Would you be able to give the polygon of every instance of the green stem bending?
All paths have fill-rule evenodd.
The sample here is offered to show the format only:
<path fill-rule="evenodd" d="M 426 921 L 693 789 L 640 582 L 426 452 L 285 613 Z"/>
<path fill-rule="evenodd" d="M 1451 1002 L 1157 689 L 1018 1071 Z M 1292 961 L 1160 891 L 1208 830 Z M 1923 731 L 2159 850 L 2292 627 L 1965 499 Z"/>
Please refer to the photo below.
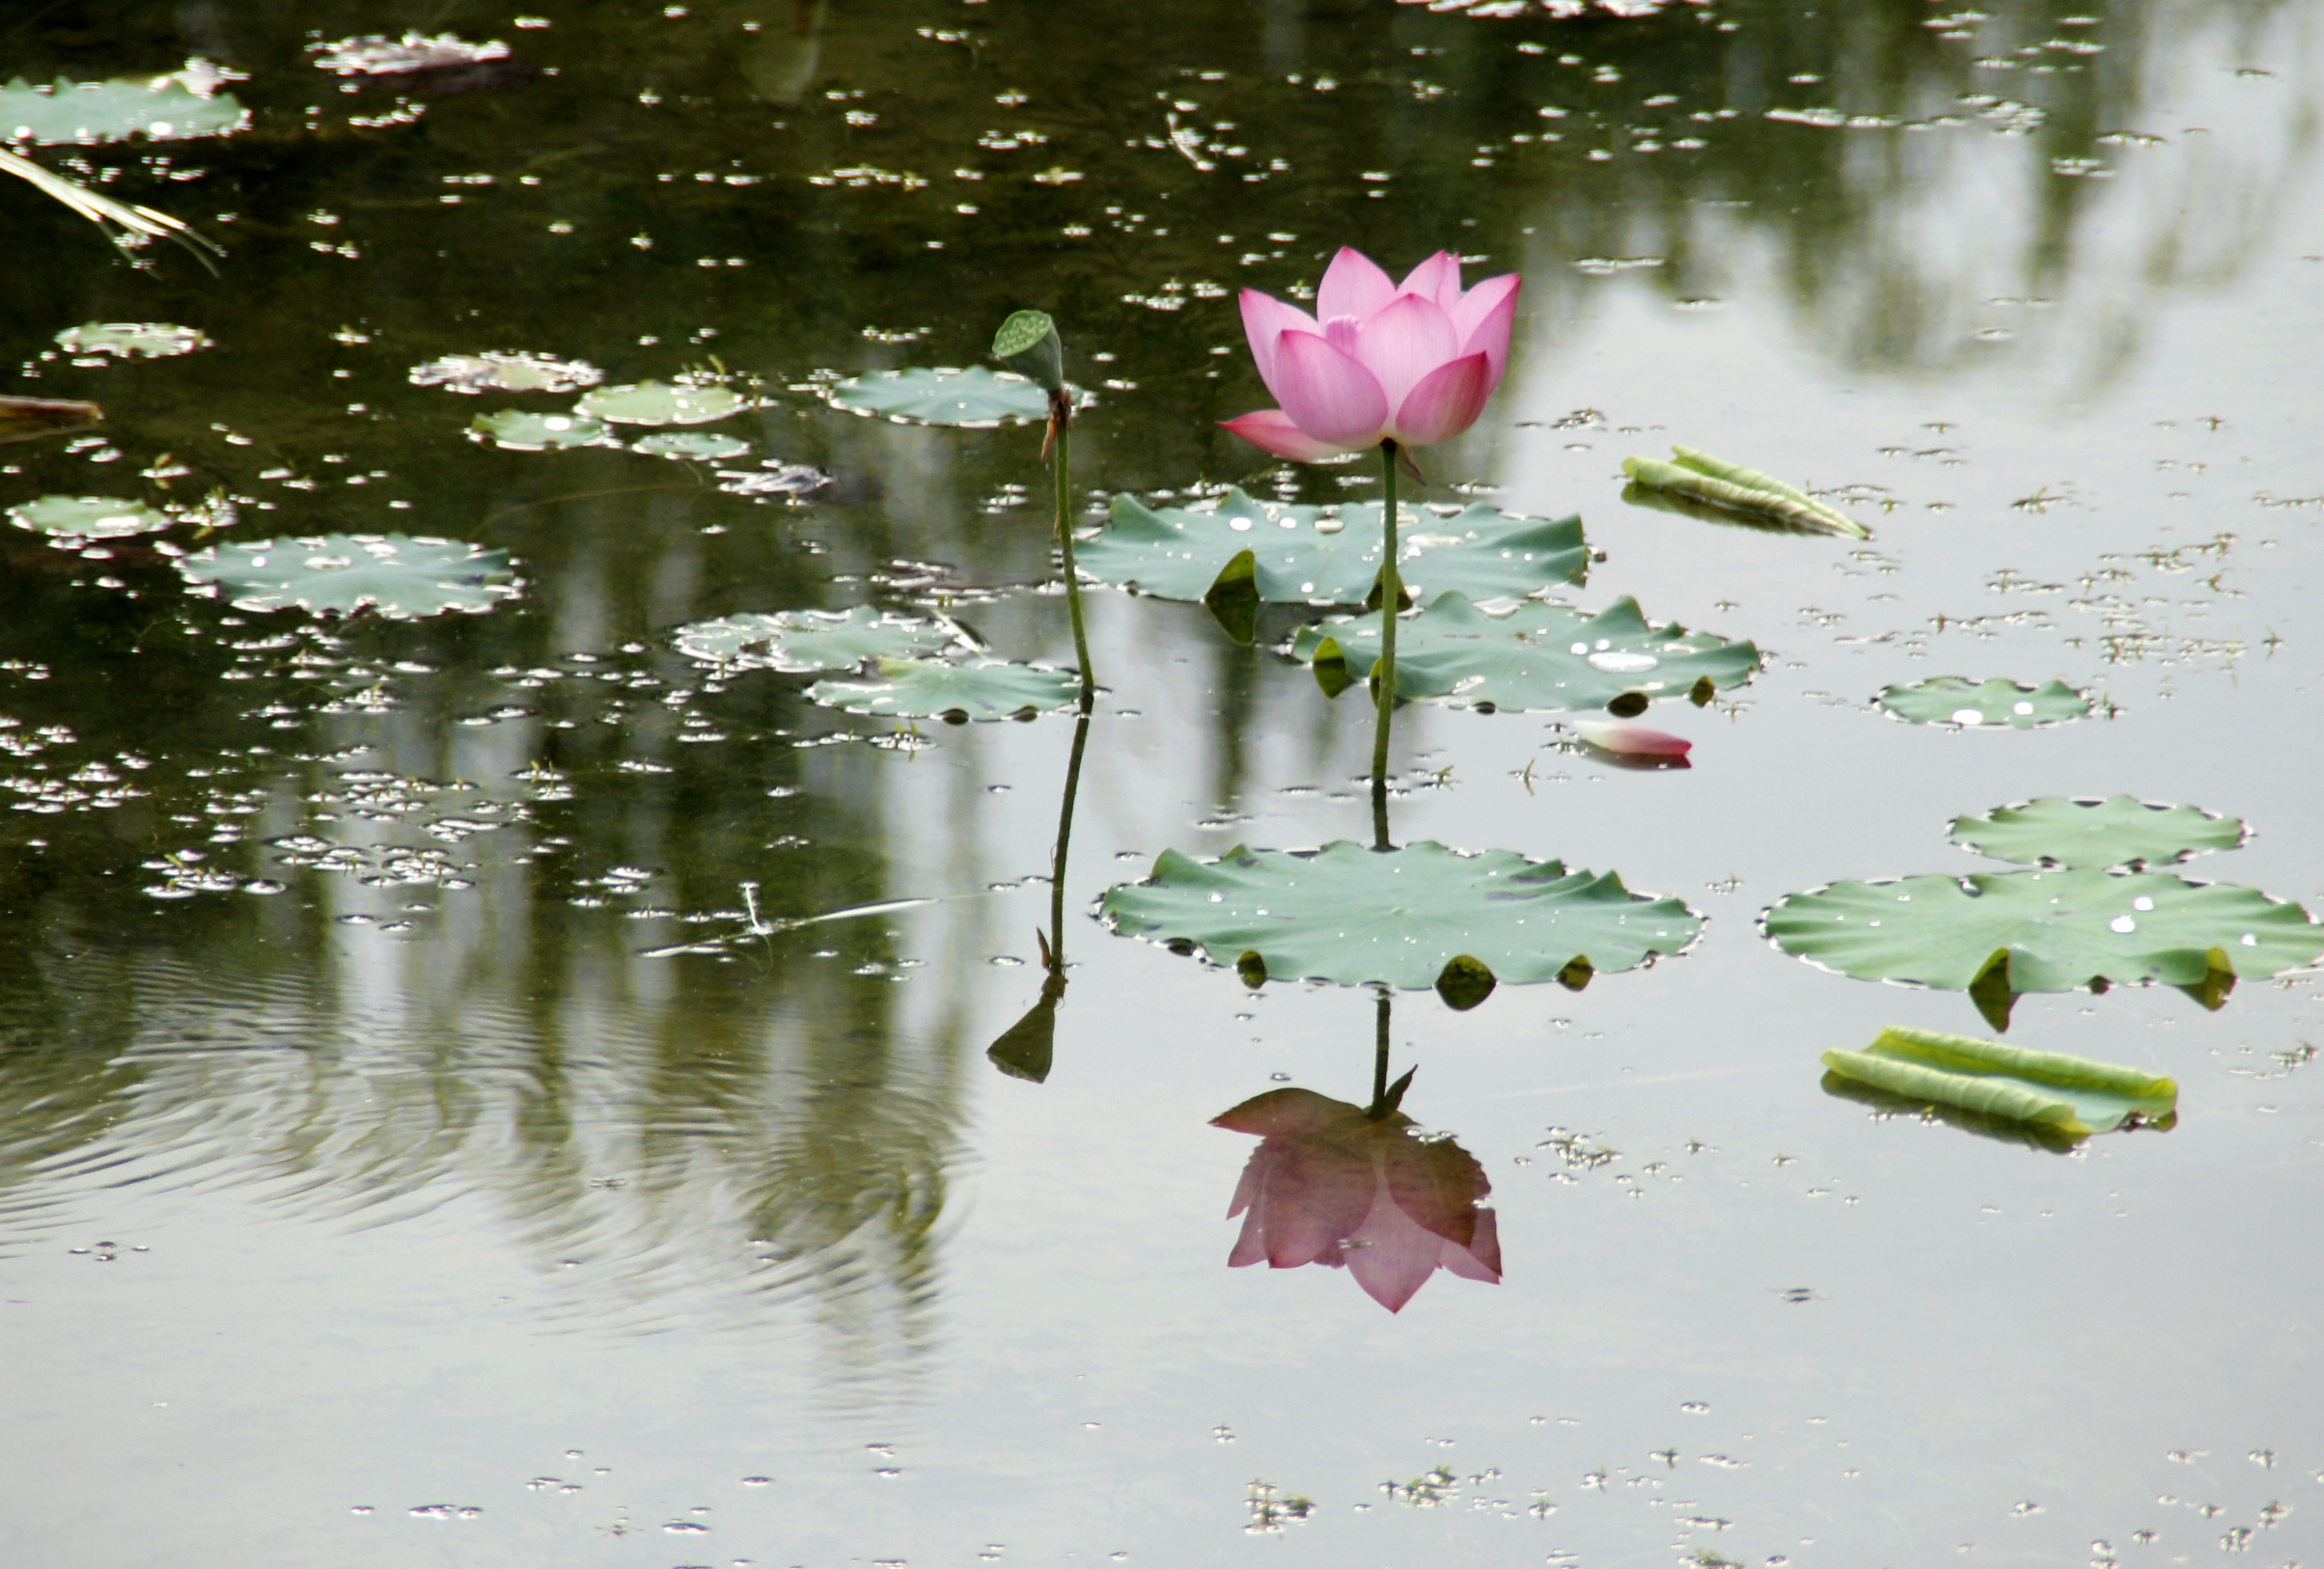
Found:
<path fill-rule="evenodd" d="M 1083 608 L 1075 563 L 1069 476 L 1070 409 L 1060 415 L 1053 409 L 1052 426 L 1055 435 L 1054 474 L 1056 531 L 1062 554 L 1064 576 L 1082 683 L 1081 712 L 1086 716 L 1091 711 L 1095 684 L 1087 639 Z"/>
<path fill-rule="evenodd" d="M 1047 957 L 1051 976 L 1062 977 L 1065 966 L 1064 922 L 1066 875 L 1070 836 L 1090 723 L 1089 689 L 1085 686 L 1084 706 L 1077 718 L 1054 850 L 1051 899 L 1051 932 Z"/>
<path fill-rule="evenodd" d="M 1372 759 L 1372 802 L 1375 849 L 1393 849 L 1389 835 L 1387 771 L 1393 708 L 1396 701 L 1396 638 L 1402 592 L 1397 564 L 1397 447 L 1393 439 L 1381 443 L 1384 478 L 1383 512 L 1384 553 L 1381 574 L 1382 654 L 1375 668 L 1375 731 Z"/>

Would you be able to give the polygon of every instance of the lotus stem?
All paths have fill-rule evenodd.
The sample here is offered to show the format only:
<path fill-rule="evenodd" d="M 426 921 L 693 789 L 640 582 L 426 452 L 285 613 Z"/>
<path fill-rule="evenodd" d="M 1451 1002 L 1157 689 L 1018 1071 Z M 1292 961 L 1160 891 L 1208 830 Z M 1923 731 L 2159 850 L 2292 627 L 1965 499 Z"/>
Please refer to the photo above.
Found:
<path fill-rule="evenodd" d="M 1393 849 L 1389 833 L 1387 773 L 1392 717 L 1396 697 L 1396 640 L 1398 610 L 1402 596 L 1397 562 L 1397 447 L 1393 439 L 1381 442 L 1384 480 L 1383 517 L 1384 553 L 1381 576 L 1382 654 L 1375 668 L 1375 730 L 1372 760 L 1372 809 L 1376 850 Z"/>
<path fill-rule="evenodd" d="M 1384 1114 L 1389 1090 L 1388 1074 L 1390 1053 L 1391 993 L 1385 986 L 1376 991 L 1375 1029 L 1375 1054 L 1372 1095 L 1369 1115 L 1376 1118 Z"/>
<path fill-rule="evenodd" d="M 1081 713 L 1086 717 L 1093 706 L 1095 682 L 1087 640 L 1082 600 L 1075 563 L 1069 476 L 1070 405 L 1063 395 L 1051 394 L 1051 427 L 1055 438 L 1054 472 L 1056 529 L 1062 555 L 1064 576 L 1082 683 Z"/>
<path fill-rule="evenodd" d="M 1051 898 L 1051 934 L 1046 956 L 1052 977 L 1062 981 L 1065 966 L 1064 919 L 1068 850 L 1079 783 L 1091 718 L 1089 689 L 1085 684 L 1083 707 L 1077 718 L 1054 849 Z"/>

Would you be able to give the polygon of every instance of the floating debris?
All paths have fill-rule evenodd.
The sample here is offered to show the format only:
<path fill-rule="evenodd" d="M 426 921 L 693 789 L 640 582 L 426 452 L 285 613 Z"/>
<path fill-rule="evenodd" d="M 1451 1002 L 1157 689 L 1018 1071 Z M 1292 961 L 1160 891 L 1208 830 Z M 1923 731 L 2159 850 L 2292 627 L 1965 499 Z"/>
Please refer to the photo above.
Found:
<path fill-rule="evenodd" d="M 761 498 L 782 496 L 797 501 L 831 484 L 834 478 L 829 471 L 807 465 L 794 465 L 769 459 L 761 472 L 739 471 L 719 471 L 720 489 L 728 493 Z"/>

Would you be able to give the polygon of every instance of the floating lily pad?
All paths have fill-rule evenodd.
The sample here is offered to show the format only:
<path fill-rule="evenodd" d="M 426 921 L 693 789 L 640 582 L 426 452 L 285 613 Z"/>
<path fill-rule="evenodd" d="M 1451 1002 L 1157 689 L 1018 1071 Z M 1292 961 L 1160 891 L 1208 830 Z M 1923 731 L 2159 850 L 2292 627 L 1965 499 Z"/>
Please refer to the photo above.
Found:
<path fill-rule="evenodd" d="M 752 407 L 751 400 L 722 385 L 697 386 L 648 381 L 634 385 L 602 388 L 585 395 L 576 405 L 576 414 L 621 424 L 647 426 L 696 425 L 724 419 Z"/>
<path fill-rule="evenodd" d="M 395 536 L 330 536 L 224 544 L 181 558 L 179 570 L 195 586 L 228 596 L 237 609 L 262 612 L 296 607 L 319 614 L 348 615 L 368 607 L 390 619 L 409 619 L 455 611 L 483 613 L 520 593 L 505 552 L 484 549 L 459 541 Z"/>
<path fill-rule="evenodd" d="M 155 141 L 235 133 L 246 127 L 250 117 L 232 94 L 198 95 L 176 75 L 157 78 L 113 80 L 96 83 L 76 83 L 62 79 L 49 86 L 33 87 L 18 77 L 0 90 L 0 141 L 91 144 L 117 142 L 141 133 Z"/>
<path fill-rule="evenodd" d="M 1907 1100 L 1955 1109 L 1994 1119 L 2033 1124 L 2072 1142 L 2129 1124 L 2171 1125 L 2175 1119 L 2176 1083 L 2139 1070 L 2062 1054 L 2023 1050 L 1992 1041 L 1890 1027 L 1865 1052 L 1830 1051 L 1821 1060 L 1832 1073 Z"/>
<path fill-rule="evenodd" d="M 400 41 L 374 35 L 308 45 L 315 53 L 315 68 L 341 75 L 389 75 L 434 70 L 509 58 L 509 45 L 497 40 L 475 44 L 449 33 L 431 37 L 408 30 Z"/>
<path fill-rule="evenodd" d="M 182 355 L 210 345 L 211 340 L 199 329 L 160 323 L 88 323 L 66 329 L 55 337 L 59 345 L 72 355 L 99 354 L 124 358 L 151 358 Z"/>
<path fill-rule="evenodd" d="M 69 539 L 112 538 L 155 532 L 171 527 L 177 520 L 167 513 L 133 501 L 115 498 L 50 495 L 9 509 L 5 515 L 16 527 Z"/>
<path fill-rule="evenodd" d="M 1374 602 L 1383 545 L 1380 504 L 1353 504 L 1331 513 L 1321 507 L 1261 504 L 1235 488 L 1208 507 L 1150 509 L 1131 496 L 1115 496 L 1108 527 L 1077 549 L 1078 564 L 1089 575 L 1161 598 L 1204 600 L 1239 552 L 1251 550 L 1259 599 L 1270 603 L 1356 604 Z M 1530 596 L 1555 584 L 1583 582 L 1590 558 L 1578 517 L 1556 520 L 1515 517 L 1478 504 L 1451 517 L 1399 508 L 1399 572 L 1407 594 L 1418 600 L 1455 591 L 1474 600 Z"/>
<path fill-rule="evenodd" d="M 2144 867 L 2169 865 L 2199 853 L 2238 848 L 2249 835 L 2244 822 L 2193 807 L 2142 802 L 2126 794 L 2105 799 L 2046 798 L 1954 819 L 1950 832 L 1954 843 L 2000 860 L 2074 867 Z"/>
<path fill-rule="evenodd" d="M 535 392 L 560 394 L 594 386 L 603 378 L 601 370 L 585 362 L 560 359 L 548 355 L 517 352 L 489 352 L 472 355 L 451 355 L 412 368 L 408 378 L 414 386 L 440 386 L 452 392 L 474 395 L 488 391 L 518 393 Z"/>
<path fill-rule="evenodd" d="M 602 444 L 609 429 L 603 421 L 577 414 L 542 414 L 508 408 L 479 417 L 470 427 L 473 434 L 507 450 L 528 452 L 569 449 Z"/>
<path fill-rule="evenodd" d="M 1909 685 L 1887 687 L 1875 697 L 1875 703 L 1895 716 L 1912 723 L 1975 728 L 2036 729 L 2085 717 L 2091 707 L 2089 696 L 2055 680 L 2040 688 L 2023 686 L 2003 677 L 1975 684 L 1963 677 L 1944 676 Z"/>
<path fill-rule="evenodd" d="M 878 659 L 875 679 L 820 681 L 810 687 L 807 695 L 816 702 L 854 713 L 894 718 L 940 718 L 952 723 L 1019 718 L 1065 707 L 1079 699 L 1080 683 L 1076 674 L 999 661 L 955 665 L 936 659 Z"/>
<path fill-rule="evenodd" d="M 834 405 L 861 415 L 884 417 L 895 422 L 968 427 L 986 427 L 1046 419 L 1048 412 L 1047 394 L 1037 384 L 1019 375 L 974 367 L 963 370 L 916 368 L 876 372 L 839 382 L 827 394 Z"/>
<path fill-rule="evenodd" d="M 722 461 L 745 454 L 752 450 L 749 443 L 721 433 L 702 431 L 672 432 L 666 431 L 650 435 L 633 444 L 632 450 L 644 454 L 675 459 Z"/>
<path fill-rule="evenodd" d="M 1687 697 L 1702 679 L 1720 689 L 1741 683 L 1757 668 L 1759 656 L 1755 645 L 1646 622 L 1634 599 L 1623 597 L 1594 616 L 1562 605 L 1529 601 L 1505 618 L 1489 617 L 1459 593 L 1446 593 L 1418 615 L 1400 619 L 1397 636 L 1397 695 L 1409 699 L 1440 697 L 1481 709 L 1586 711 L 1634 693 L 1646 700 Z M 1318 680 L 1331 692 L 1370 673 L 1378 656 L 1381 618 L 1376 614 L 1301 631 L 1291 647 L 1294 657 L 1314 661 Z"/>
<path fill-rule="evenodd" d="M 2118 983 L 2161 982 L 2225 993 L 2218 981 L 2272 976 L 2311 962 L 2324 952 L 2324 933 L 2300 907 L 2235 885 L 2193 883 L 2171 875 L 2077 868 L 1845 882 L 1784 897 L 1763 914 L 1762 928 L 1780 949 L 1840 974 L 1948 989 L 1999 988 L 2001 996 Z"/>
<path fill-rule="evenodd" d="M 1465 856 L 1428 840 L 1383 852 L 1338 840 L 1314 852 L 1234 849 L 1216 862 L 1198 862 L 1174 850 L 1162 853 L 1148 881 L 1109 889 L 1098 908 L 1116 931 L 1187 949 L 1200 945 L 1215 962 L 1236 966 L 1247 978 L 1318 978 L 1347 985 L 1376 982 L 1407 988 L 1435 986 L 1457 958 L 1484 968 L 1501 983 L 1526 983 L 1561 978 L 1579 985 L 1592 973 L 1623 971 L 1682 950 L 1698 935 L 1703 922 L 1675 898 L 1633 895 L 1614 873 L 1595 875 L 1502 850 Z"/>
<path fill-rule="evenodd" d="M 962 646 L 960 632 L 950 624 L 862 605 L 846 612 L 794 611 L 732 616 L 683 626 L 673 636 L 677 648 L 690 658 L 729 670 L 765 669 L 788 673 L 854 672 L 871 660 L 907 660 Z"/>

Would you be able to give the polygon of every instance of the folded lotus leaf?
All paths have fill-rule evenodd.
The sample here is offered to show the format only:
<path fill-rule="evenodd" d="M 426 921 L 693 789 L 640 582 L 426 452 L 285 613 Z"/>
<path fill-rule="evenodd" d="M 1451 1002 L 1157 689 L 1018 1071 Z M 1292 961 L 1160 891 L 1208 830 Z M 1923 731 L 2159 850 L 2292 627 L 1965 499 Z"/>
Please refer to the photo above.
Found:
<path fill-rule="evenodd" d="M 1251 550 L 1258 596 L 1265 603 L 1373 604 L 1384 544 L 1379 503 L 1353 504 L 1329 513 L 1322 507 L 1262 504 L 1233 488 L 1212 505 L 1153 509 L 1125 494 L 1114 497 L 1108 526 L 1077 548 L 1078 565 L 1092 577 L 1162 598 L 1204 600 L 1238 553 Z M 1590 559 L 1579 518 L 1516 517 L 1479 504 L 1450 516 L 1401 507 L 1398 567 L 1406 593 L 1416 601 L 1457 591 L 1473 600 L 1528 597 L 1555 585 L 1581 583 Z"/>
<path fill-rule="evenodd" d="M 459 541 L 395 536 L 332 535 L 226 543 L 180 558 L 178 568 L 196 590 L 225 594 L 237 608 L 264 613 L 295 606 L 312 612 L 346 615 L 369 607 L 386 618 L 402 619 L 455 611 L 483 613 L 521 593 L 506 554 Z"/>
<path fill-rule="evenodd" d="M 959 629 L 948 623 L 861 605 L 843 613 L 798 610 L 766 614 L 749 613 L 681 626 L 672 637 L 678 651 L 693 659 L 730 671 L 763 669 L 797 674 L 856 671 L 870 660 L 907 659 L 964 646 Z"/>
<path fill-rule="evenodd" d="M 825 680 L 809 687 L 807 696 L 816 702 L 854 713 L 896 718 L 941 718 L 950 722 L 987 721 L 1025 717 L 1068 706 L 1080 697 L 1079 674 L 999 661 L 955 665 L 933 659 L 877 660 L 875 676 L 858 680 Z"/>
<path fill-rule="evenodd" d="M 1888 687 L 1875 696 L 1874 702 L 1894 716 L 1911 723 L 1975 728 L 2042 728 L 2085 717 L 2091 707 L 2089 697 L 2055 679 L 2041 688 L 2023 686 L 2002 677 L 1976 684 L 1962 677 L 1943 676 L 1913 684 Z"/>
<path fill-rule="evenodd" d="M 1211 863 L 1165 850 L 1146 882 L 1116 886 L 1100 900 L 1100 913 L 1119 933 L 1169 944 L 1199 945 L 1221 965 L 1255 957 L 1261 977 L 1415 988 L 1435 986 L 1455 958 L 1467 960 L 1456 972 L 1474 992 L 1485 978 L 1519 984 L 1558 979 L 1578 959 L 1595 973 L 1622 971 L 1681 950 L 1698 936 L 1703 922 L 1677 899 L 1632 895 L 1614 872 L 1596 875 L 1498 849 L 1466 856 L 1430 840 L 1379 852 L 1343 840 L 1311 852 L 1237 849 Z"/>
<path fill-rule="evenodd" d="M 1905 1099 L 1923 1101 L 1999 1119 L 2042 1124 L 2074 1140 L 2134 1122 L 2169 1124 L 2175 1119 L 2176 1083 L 2135 1069 L 2057 1053 L 2028 1051 L 1997 1042 L 1891 1027 L 1863 1052 L 1830 1051 L 1821 1060 L 1832 1072 Z"/>
<path fill-rule="evenodd" d="M 2302 908 L 2239 886 L 2193 883 L 2171 875 L 2084 868 L 1842 882 L 1783 898 L 1763 913 L 1762 927 L 1780 949 L 1842 975 L 1966 990 L 2003 959 L 2010 993 L 2063 991 L 2101 982 L 2206 986 L 2214 974 L 2252 979 L 2306 965 L 2324 953 L 2324 932 Z"/>
<path fill-rule="evenodd" d="M 1046 419 L 1049 407 L 1047 394 L 1035 382 L 1010 372 L 995 372 L 982 366 L 963 370 L 916 368 L 870 372 L 836 384 L 827 393 L 834 405 L 861 415 L 883 417 L 895 422 L 966 427 L 986 427 Z"/>
<path fill-rule="evenodd" d="M 1950 829 L 1954 843 L 2000 860 L 2078 867 L 2147 867 L 2172 864 L 2199 853 L 2238 848 L 2249 835 L 2245 823 L 2193 806 L 2147 803 L 2123 793 L 2107 799 L 2045 798 L 1956 818 Z"/>
<path fill-rule="evenodd" d="M 1624 596 L 1594 616 L 1558 603 L 1528 602 L 1506 617 L 1490 617 L 1458 593 L 1447 593 L 1398 623 L 1396 689 L 1402 699 L 1443 698 L 1482 709 L 1588 711 L 1631 694 L 1646 700 L 1686 698 L 1702 679 L 1721 689 L 1741 683 L 1758 667 L 1759 653 L 1753 644 L 1646 621 L 1634 599 Z M 1379 654 L 1380 617 L 1376 614 L 1302 630 L 1290 647 L 1294 657 L 1312 660 L 1333 644 L 1351 675 L 1370 672 Z"/>

